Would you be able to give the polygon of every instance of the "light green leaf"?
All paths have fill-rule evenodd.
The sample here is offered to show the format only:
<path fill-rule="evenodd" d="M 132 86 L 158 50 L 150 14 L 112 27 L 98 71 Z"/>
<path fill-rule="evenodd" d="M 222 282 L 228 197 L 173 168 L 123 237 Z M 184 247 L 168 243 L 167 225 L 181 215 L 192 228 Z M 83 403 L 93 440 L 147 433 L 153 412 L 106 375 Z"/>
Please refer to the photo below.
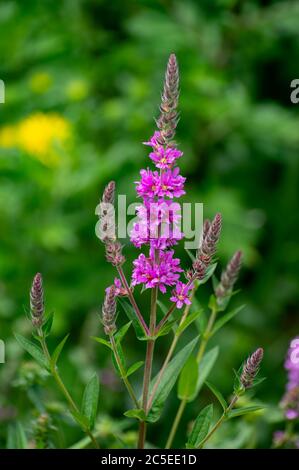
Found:
<path fill-rule="evenodd" d="M 190 355 L 181 372 L 179 377 L 178 386 L 178 398 L 181 400 L 185 400 L 189 401 L 189 397 L 193 396 L 195 391 L 198 378 L 198 366 L 195 357 L 192 355 Z"/>
<path fill-rule="evenodd" d="M 227 416 L 227 419 L 230 419 L 247 414 L 258 411 L 262 410 L 266 407 L 259 405 L 254 405 L 250 406 L 234 409 L 229 412 Z"/>
<path fill-rule="evenodd" d="M 227 407 L 227 403 L 220 391 L 214 385 L 207 381 L 205 381 L 205 383 L 209 388 L 218 400 L 221 405 L 224 411 Z"/>
<path fill-rule="evenodd" d="M 198 448 L 202 442 L 208 434 L 212 420 L 213 416 L 213 405 L 211 404 L 205 407 L 199 414 L 195 421 L 187 442 L 186 447 L 189 448 Z"/>
<path fill-rule="evenodd" d="M 81 410 L 83 415 L 88 419 L 89 429 L 93 429 L 97 413 L 98 402 L 99 398 L 99 382 L 97 374 L 95 373 L 87 384 L 84 391 Z"/>
<path fill-rule="evenodd" d="M 174 385 L 178 377 L 180 372 L 193 350 L 199 338 L 197 337 L 179 351 L 169 363 L 158 386 L 152 405 L 151 409 L 147 417 L 147 421 L 154 422 L 158 420 L 160 416 L 166 400 Z M 157 379 L 157 376 L 151 381 L 150 388 L 150 393 L 153 388 L 153 386 Z"/>
<path fill-rule="evenodd" d="M 104 345 L 111 350 L 112 348 L 112 347 L 109 341 L 106 340 L 102 338 L 98 337 L 91 336 L 93 337 L 90 337 L 95 340 L 97 342 Z"/>
<path fill-rule="evenodd" d="M 119 343 L 120 343 L 126 334 L 130 327 L 132 323 L 132 321 L 130 321 L 122 327 L 121 328 L 114 336 L 116 342 Z"/>
<path fill-rule="evenodd" d="M 123 414 L 127 417 L 131 418 L 135 418 L 141 421 L 145 421 L 146 420 L 146 416 L 144 412 L 144 410 L 140 409 L 132 409 L 127 411 Z"/>
<path fill-rule="evenodd" d="M 51 358 L 51 366 L 53 369 L 56 365 L 59 357 L 67 340 L 69 336 L 69 334 L 67 334 L 64 338 L 58 345 L 54 351 L 54 352 Z"/>
<path fill-rule="evenodd" d="M 145 340 L 149 339 L 147 338 L 143 329 L 134 310 L 130 304 L 122 298 L 118 297 L 118 300 L 125 312 L 129 319 L 132 323 L 135 330 L 136 335 L 139 340 Z"/>
<path fill-rule="evenodd" d="M 39 364 L 47 369 L 49 368 L 49 364 L 44 355 L 43 352 L 37 345 L 26 338 L 19 334 L 15 334 L 15 338 L 22 348 L 26 350 Z"/>
<path fill-rule="evenodd" d="M 211 333 L 211 337 L 212 336 L 229 321 L 239 313 L 245 306 L 246 305 L 243 305 L 223 315 L 217 320 Z"/>
<path fill-rule="evenodd" d="M 144 363 L 144 361 L 139 361 L 130 366 L 128 370 L 127 369 L 126 377 L 128 377 L 139 369 Z"/>
<path fill-rule="evenodd" d="M 191 401 L 195 399 L 198 395 L 198 394 L 207 378 L 211 371 L 214 365 L 219 353 L 219 347 L 217 346 L 212 349 L 206 353 L 204 355 L 198 367 L 198 379 L 197 381 L 195 390 L 192 396 L 189 397 L 189 401 Z"/>
<path fill-rule="evenodd" d="M 7 437 L 7 443 L 6 448 L 9 449 L 27 449 L 28 447 L 28 443 L 26 435 L 23 426 L 20 421 L 16 421 L 15 424 L 12 424 L 8 426 Z"/>
<path fill-rule="evenodd" d="M 184 322 L 178 327 L 176 331 L 176 335 L 179 335 L 191 324 L 203 313 L 203 310 L 198 310 L 200 311 L 196 311 L 188 315 Z"/>

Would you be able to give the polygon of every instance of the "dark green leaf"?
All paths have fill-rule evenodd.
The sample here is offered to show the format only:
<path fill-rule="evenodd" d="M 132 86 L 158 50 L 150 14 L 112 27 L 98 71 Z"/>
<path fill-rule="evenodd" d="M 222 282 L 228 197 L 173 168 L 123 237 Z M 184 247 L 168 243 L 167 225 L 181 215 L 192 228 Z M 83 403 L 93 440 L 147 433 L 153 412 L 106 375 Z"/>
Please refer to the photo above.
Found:
<path fill-rule="evenodd" d="M 212 420 L 213 416 L 213 405 L 211 404 L 205 407 L 199 414 L 195 421 L 187 442 L 186 447 L 189 448 L 195 448 L 199 447 L 201 443 L 205 438 L 208 434 Z"/>
<path fill-rule="evenodd" d="M 37 345 L 26 338 L 19 334 L 15 334 L 15 338 L 22 348 L 26 350 L 39 364 L 48 369 L 49 367 L 48 361 L 46 359 L 43 353 L 43 352 Z"/>
<path fill-rule="evenodd" d="M 181 372 L 179 377 L 178 386 L 178 398 L 181 400 L 185 400 L 189 401 L 189 398 L 193 396 L 195 391 L 198 378 L 198 366 L 195 357 L 192 355 L 190 355 Z"/>
<path fill-rule="evenodd" d="M 87 384 L 84 391 L 82 402 L 82 406 L 81 410 L 83 415 L 88 419 L 90 430 L 94 427 L 97 411 L 99 396 L 99 382 L 96 372 Z"/>
<path fill-rule="evenodd" d="M 205 381 L 205 383 L 216 397 L 221 405 L 224 411 L 225 409 L 226 411 L 227 405 L 226 401 L 221 393 L 214 385 L 207 381 Z"/>
<path fill-rule="evenodd" d="M 54 351 L 54 352 L 51 358 L 51 367 L 55 367 L 57 363 L 59 357 L 67 340 L 69 336 L 69 334 L 67 334 L 64 338 L 58 345 Z"/>
<path fill-rule="evenodd" d="M 137 338 L 141 340 L 147 340 L 147 338 L 143 329 L 134 310 L 130 304 L 122 298 L 118 297 L 119 302 L 123 308 L 130 321 L 132 322 Z"/>
<path fill-rule="evenodd" d="M 198 337 L 196 337 L 179 352 L 175 356 L 169 363 L 163 375 L 163 377 L 157 388 L 157 390 L 153 401 L 152 406 L 147 418 L 148 422 L 154 422 L 158 420 L 160 416 L 166 400 L 174 385 L 179 375 L 179 374 L 190 355 L 195 346 L 198 341 Z M 150 387 L 150 392 L 152 389 L 154 384 L 158 377 L 155 377 L 151 382 Z"/>
<path fill-rule="evenodd" d="M 128 377 L 139 369 L 144 363 L 144 361 L 139 361 L 130 366 L 128 370 L 127 371 L 126 376 Z"/>

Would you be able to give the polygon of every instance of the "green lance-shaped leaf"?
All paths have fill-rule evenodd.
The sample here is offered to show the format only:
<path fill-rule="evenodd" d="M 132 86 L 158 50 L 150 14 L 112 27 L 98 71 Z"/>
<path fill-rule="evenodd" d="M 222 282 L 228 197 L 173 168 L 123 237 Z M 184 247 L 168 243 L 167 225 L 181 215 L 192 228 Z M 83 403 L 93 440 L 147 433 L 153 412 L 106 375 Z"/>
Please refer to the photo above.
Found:
<path fill-rule="evenodd" d="M 166 368 L 161 380 L 157 388 L 150 412 L 149 412 L 147 417 L 147 421 L 152 422 L 156 422 L 160 416 L 166 400 L 174 385 L 178 377 L 180 372 L 193 350 L 198 340 L 198 337 L 196 337 L 179 352 L 175 355 Z M 151 381 L 150 388 L 150 394 L 157 379 L 156 377 Z"/>
<path fill-rule="evenodd" d="M 132 323 L 132 321 L 130 321 L 120 328 L 120 329 L 114 336 L 116 343 L 121 343 L 121 342 L 125 336 L 129 329 Z"/>
<path fill-rule="evenodd" d="M 141 340 L 147 340 L 147 337 L 146 337 L 143 329 L 134 310 L 130 304 L 122 298 L 118 297 L 119 302 L 123 308 L 130 321 L 132 322 L 137 338 Z"/>
<path fill-rule="evenodd" d="M 202 308 L 201 310 L 198 310 L 188 315 L 187 317 L 179 327 L 177 328 L 176 333 L 178 335 L 182 334 L 182 332 L 198 318 L 203 312 Z"/>
<path fill-rule="evenodd" d="M 58 345 L 54 351 L 52 356 L 51 359 L 51 366 L 53 369 L 56 365 L 59 357 L 67 340 L 69 336 L 69 334 L 67 334 L 64 338 Z"/>
<path fill-rule="evenodd" d="M 186 447 L 189 448 L 195 448 L 199 447 L 201 443 L 205 438 L 208 434 L 213 417 L 213 405 L 211 404 L 205 407 L 199 414 L 195 421 L 187 442 Z"/>
<path fill-rule="evenodd" d="M 96 337 L 92 336 L 91 338 L 95 340 L 97 342 L 104 345 L 105 346 L 109 349 L 110 349 L 111 351 L 112 347 L 109 341 L 106 340 L 100 337 Z"/>
<path fill-rule="evenodd" d="M 17 341 L 23 349 L 27 351 L 39 364 L 47 369 L 49 368 L 49 366 L 48 362 L 39 346 L 36 345 L 36 344 L 19 334 L 15 334 L 15 337 Z"/>
<path fill-rule="evenodd" d="M 144 363 L 144 361 L 139 361 L 131 365 L 128 369 L 126 373 L 126 377 L 128 377 L 138 370 Z"/>
<path fill-rule="evenodd" d="M 178 386 L 178 399 L 183 400 L 189 401 L 190 397 L 194 396 L 195 391 L 198 378 L 198 366 L 195 357 L 192 355 L 190 355 L 181 372 L 179 377 Z"/>
<path fill-rule="evenodd" d="M 214 263 L 209 266 L 208 267 L 204 276 L 202 280 L 196 281 L 199 284 L 197 285 L 202 285 L 208 282 L 208 280 L 212 277 L 217 266 L 217 263 Z"/>
<path fill-rule="evenodd" d="M 247 414 L 262 410 L 266 407 L 265 406 L 259 405 L 254 405 L 250 406 L 239 408 L 234 409 L 229 412 L 227 416 L 227 419 L 231 419 L 237 417 Z"/>
<path fill-rule="evenodd" d="M 213 329 L 212 328 L 211 336 L 212 336 L 229 321 L 237 315 L 245 306 L 246 305 L 243 305 L 221 316 L 220 317 L 216 322 Z"/>
<path fill-rule="evenodd" d="M 226 401 L 221 393 L 217 388 L 216 386 L 207 381 L 205 381 L 205 383 L 209 388 L 218 400 L 222 407 L 224 411 L 226 410 L 227 406 L 228 406 Z"/>
<path fill-rule="evenodd" d="M 84 391 L 82 402 L 81 410 L 83 415 L 88 419 L 89 427 L 91 430 L 94 426 L 95 420 L 96 418 L 98 405 L 99 395 L 99 382 L 96 372 L 87 384 Z"/>
<path fill-rule="evenodd" d="M 219 347 L 217 346 L 205 353 L 199 365 L 198 366 L 198 377 L 195 389 L 193 394 L 189 396 L 189 400 L 187 401 L 192 401 L 196 398 L 204 383 L 208 377 L 215 363 L 219 353 Z"/>

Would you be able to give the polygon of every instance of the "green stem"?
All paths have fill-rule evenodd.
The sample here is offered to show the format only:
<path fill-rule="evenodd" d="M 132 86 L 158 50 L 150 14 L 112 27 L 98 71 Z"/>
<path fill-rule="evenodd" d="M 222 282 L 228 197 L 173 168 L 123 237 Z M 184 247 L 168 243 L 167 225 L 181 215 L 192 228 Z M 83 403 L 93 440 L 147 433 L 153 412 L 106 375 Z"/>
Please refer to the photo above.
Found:
<path fill-rule="evenodd" d="M 117 346 L 115 342 L 115 340 L 112 334 L 110 334 L 109 337 L 115 359 L 117 364 L 123 381 L 132 400 L 136 408 L 139 408 L 139 404 L 133 389 L 127 377 L 121 361 L 117 350 Z"/>
<path fill-rule="evenodd" d="M 204 439 L 201 443 L 200 446 L 201 449 L 203 446 L 210 438 L 214 433 L 220 426 L 227 416 L 227 415 L 229 412 L 233 407 L 237 401 L 239 397 L 238 395 L 234 395 L 228 407 L 224 410 L 222 415 L 221 416 L 218 420 Z"/>
<path fill-rule="evenodd" d="M 203 356 L 214 324 L 217 313 L 217 309 L 213 308 L 205 331 L 203 335 L 203 339 L 200 345 L 196 360 L 199 367 Z M 188 403 L 186 399 L 183 399 L 180 404 L 175 418 L 173 423 L 171 429 L 166 445 L 167 449 L 171 447 L 174 438 L 179 424 L 184 412 L 185 408 Z"/>
<path fill-rule="evenodd" d="M 148 408 L 148 397 L 150 381 L 151 377 L 153 356 L 155 342 L 154 338 L 147 341 L 146 357 L 145 359 L 144 376 L 143 383 L 142 406 L 143 409 L 146 415 L 147 414 Z M 156 312 L 157 302 L 158 288 L 156 287 L 151 290 L 151 301 L 150 324 L 150 335 L 154 336 L 156 324 Z M 145 444 L 146 434 L 146 422 L 142 421 L 139 428 L 138 447 L 139 448 L 143 449 Z"/>
<path fill-rule="evenodd" d="M 170 449 L 177 430 L 179 424 L 181 420 L 185 407 L 185 401 L 181 401 L 174 420 L 170 433 L 165 446 L 166 449 Z"/>
<path fill-rule="evenodd" d="M 38 333 L 41 345 L 45 356 L 49 364 L 50 369 L 52 376 L 56 382 L 56 383 L 69 404 L 70 409 L 77 413 L 81 413 L 80 412 L 77 406 L 69 393 L 60 376 L 56 367 L 57 366 L 51 367 L 51 358 L 46 342 L 45 337 L 41 329 L 38 329 Z M 93 444 L 95 448 L 99 449 L 99 446 L 96 440 L 90 430 L 82 426 L 82 424 L 77 420 L 77 422 L 90 439 Z"/>

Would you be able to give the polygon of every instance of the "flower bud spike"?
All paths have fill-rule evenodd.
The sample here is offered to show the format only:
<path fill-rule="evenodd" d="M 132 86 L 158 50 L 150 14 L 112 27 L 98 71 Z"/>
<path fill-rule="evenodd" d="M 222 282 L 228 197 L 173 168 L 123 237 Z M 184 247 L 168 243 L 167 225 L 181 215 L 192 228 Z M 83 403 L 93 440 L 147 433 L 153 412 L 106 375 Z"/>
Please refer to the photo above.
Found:
<path fill-rule="evenodd" d="M 106 289 L 106 293 L 104 301 L 102 308 L 102 322 L 104 326 L 104 330 L 107 335 L 111 334 L 115 331 L 116 327 L 115 323 L 116 305 L 116 289 L 114 285 L 112 285 Z"/>
<path fill-rule="evenodd" d="M 38 328 L 42 326 L 43 322 L 44 310 L 44 295 L 42 277 L 41 273 L 37 273 L 34 277 L 31 288 L 30 293 L 30 309 L 32 320 L 33 325 Z"/>
<path fill-rule="evenodd" d="M 237 251 L 227 265 L 225 270 L 222 273 L 221 277 L 221 281 L 217 287 L 215 292 L 217 298 L 222 298 L 230 294 L 236 281 L 238 277 L 242 262 L 242 251 Z"/>
<path fill-rule="evenodd" d="M 243 367 L 243 369 L 240 377 L 240 381 L 244 388 L 247 389 L 253 386 L 253 382 L 259 370 L 259 367 L 263 358 L 263 356 L 264 352 L 262 348 L 258 348 L 251 356 L 249 356 Z"/>

